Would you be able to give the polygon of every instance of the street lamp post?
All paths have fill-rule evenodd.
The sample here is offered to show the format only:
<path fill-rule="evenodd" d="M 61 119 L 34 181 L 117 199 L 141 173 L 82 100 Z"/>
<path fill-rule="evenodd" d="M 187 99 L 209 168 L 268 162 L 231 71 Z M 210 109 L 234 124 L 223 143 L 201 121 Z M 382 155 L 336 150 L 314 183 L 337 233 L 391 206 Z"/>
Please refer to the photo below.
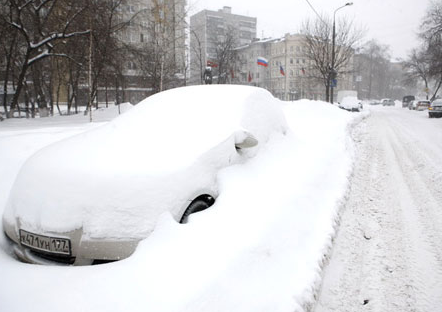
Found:
<path fill-rule="evenodd" d="M 338 8 L 334 11 L 333 19 L 332 36 L 332 53 L 331 66 L 329 76 L 329 85 L 331 86 L 330 99 L 330 103 L 333 103 L 334 92 L 334 86 L 332 85 L 333 81 L 336 77 L 335 64 L 335 38 L 336 34 L 335 27 L 335 20 L 336 12 L 344 7 L 353 5 L 353 2 L 349 2 L 344 5 Z"/>

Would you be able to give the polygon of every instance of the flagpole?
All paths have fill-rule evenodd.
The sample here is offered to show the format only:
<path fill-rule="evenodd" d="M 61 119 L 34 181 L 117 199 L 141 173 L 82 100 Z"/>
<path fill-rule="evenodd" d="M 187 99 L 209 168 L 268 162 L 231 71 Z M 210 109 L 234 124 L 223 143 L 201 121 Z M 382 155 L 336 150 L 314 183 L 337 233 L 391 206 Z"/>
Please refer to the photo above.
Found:
<path fill-rule="evenodd" d="M 273 95 L 272 84 L 272 69 L 273 71 L 272 64 L 271 60 L 270 58 L 269 65 L 269 72 L 270 70 L 269 78 L 270 76 L 269 80 L 270 78 L 269 82 L 270 81 L 268 85 L 267 86 L 267 90 L 269 90 Z"/>

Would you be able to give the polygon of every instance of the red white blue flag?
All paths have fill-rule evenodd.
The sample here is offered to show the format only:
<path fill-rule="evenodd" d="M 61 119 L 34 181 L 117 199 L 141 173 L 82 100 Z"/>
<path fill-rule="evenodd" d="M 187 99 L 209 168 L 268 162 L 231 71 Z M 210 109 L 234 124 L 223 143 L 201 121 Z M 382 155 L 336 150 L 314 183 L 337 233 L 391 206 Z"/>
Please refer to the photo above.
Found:
<path fill-rule="evenodd" d="M 262 66 L 267 67 L 268 65 L 268 61 L 267 59 L 262 57 L 258 57 L 257 62 L 257 64 Z"/>
<path fill-rule="evenodd" d="M 283 68 L 281 64 L 280 67 L 280 71 L 281 75 L 285 76 L 285 73 Z"/>

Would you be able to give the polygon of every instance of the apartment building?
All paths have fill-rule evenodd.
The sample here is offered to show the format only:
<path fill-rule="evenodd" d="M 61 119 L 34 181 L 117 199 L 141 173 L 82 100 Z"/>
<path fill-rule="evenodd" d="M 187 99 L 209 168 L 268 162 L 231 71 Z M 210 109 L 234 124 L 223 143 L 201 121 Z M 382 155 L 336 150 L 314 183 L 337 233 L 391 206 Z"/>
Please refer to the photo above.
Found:
<path fill-rule="evenodd" d="M 124 65 L 124 74 L 129 82 L 126 91 L 127 97 L 135 103 L 154 91 L 158 91 L 184 84 L 186 65 L 186 20 L 185 0 L 173 0 L 169 1 L 155 0 L 126 0 L 120 8 L 120 20 L 125 21 L 130 21 L 129 26 L 119 34 L 121 41 L 145 51 L 151 51 L 151 57 L 140 58 L 128 57 Z M 161 72 L 157 75 L 152 75 L 149 65 L 153 60 L 157 62 Z M 150 79 L 160 80 L 156 89 L 152 90 Z"/>
<path fill-rule="evenodd" d="M 257 20 L 256 18 L 232 13 L 232 8 L 226 6 L 217 11 L 204 10 L 190 17 L 190 57 L 191 79 L 192 83 L 200 83 L 202 74 L 207 64 L 213 65 L 215 71 L 217 64 L 217 44 L 233 34 L 235 47 L 245 46 L 249 44 L 256 38 Z"/>

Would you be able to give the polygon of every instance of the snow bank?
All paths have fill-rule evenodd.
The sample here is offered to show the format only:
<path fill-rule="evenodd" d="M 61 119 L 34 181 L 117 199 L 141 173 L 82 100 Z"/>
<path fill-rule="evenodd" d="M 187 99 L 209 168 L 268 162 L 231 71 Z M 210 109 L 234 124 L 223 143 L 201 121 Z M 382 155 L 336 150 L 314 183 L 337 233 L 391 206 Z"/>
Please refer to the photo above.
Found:
<path fill-rule="evenodd" d="M 274 137 L 255 158 L 244 164 L 239 164 L 221 171 L 218 177 L 221 196 L 212 208 L 193 216 L 187 225 L 179 225 L 167 214 L 162 216 L 154 232 L 141 243 L 133 256 L 120 262 L 95 267 L 41 267 L 14 262 L 5 252 L 0 252 L 0 301 L 7 311 L 59 311 L 61 307 L 68 311 L 230 311 L 246 312 L 251 311 L 300 311 L 313 302 L 315 289 L 320 281 L 321 262 L 331 243 L 338 206 L 346 190 L 352 163 L 352 145 L 348 133 L 348 126 L 368 113 L 351 113 L 326 103 L 305 100 L 284 104 L 285 116 L 290 128 L 286 136 Z"/>

